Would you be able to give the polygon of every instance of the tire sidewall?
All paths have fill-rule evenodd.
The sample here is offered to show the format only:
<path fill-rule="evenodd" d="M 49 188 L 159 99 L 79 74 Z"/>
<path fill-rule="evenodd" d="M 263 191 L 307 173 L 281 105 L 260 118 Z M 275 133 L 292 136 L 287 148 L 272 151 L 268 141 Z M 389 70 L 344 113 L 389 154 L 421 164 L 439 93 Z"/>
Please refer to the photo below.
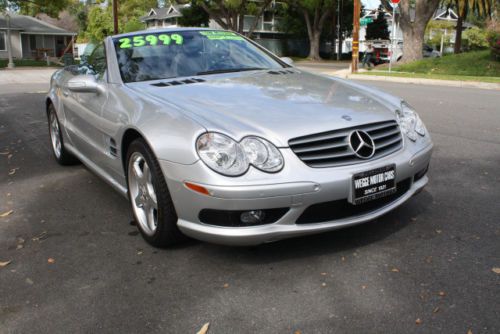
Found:
<path fill-rule="evenodd" d="M 172 242 L 164 241 L 169 239 L 171 234 L 181 233 L 177 229 L 177 215 L 173 206 L 171 198 L 167 188 L 166 182 L 158 162 L 158 161 L 144 139 L 140 138 L 133 141 L 128 148 L 125 164 L 125 175 L 127 184 L 128 196 L 134 220 L 138 220 L 132 207 L 133 201 L 131 193 L 129 189 L 129 178 L 128 171 L 131 157 L 134 152 L 141 153 L 148 165 L 151 173 L 153 187 L 156 194 L 158 209 L 158 218 L 157 227 L 155 233 L 151 235 L 146 234 L 142 229 L 139 223 L 135 223 L 142 236 L 147 242 L 156 247 L 162 247 Z"/>

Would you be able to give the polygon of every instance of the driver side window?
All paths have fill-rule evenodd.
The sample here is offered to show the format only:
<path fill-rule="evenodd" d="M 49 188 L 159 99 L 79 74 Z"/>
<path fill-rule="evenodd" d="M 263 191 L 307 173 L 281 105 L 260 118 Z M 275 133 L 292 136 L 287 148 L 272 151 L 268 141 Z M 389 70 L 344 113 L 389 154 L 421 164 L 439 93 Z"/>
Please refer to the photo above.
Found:
<path fill-rule="evenodd" d="M 96 48 L 89 57 L 88 59 L 88 63 L 93 73 L 97 78 L 99 80 L 104 80 L 105 73 L 107 68 L 105 48 L 104 44 L 103 43 L 96 47 Z"/>

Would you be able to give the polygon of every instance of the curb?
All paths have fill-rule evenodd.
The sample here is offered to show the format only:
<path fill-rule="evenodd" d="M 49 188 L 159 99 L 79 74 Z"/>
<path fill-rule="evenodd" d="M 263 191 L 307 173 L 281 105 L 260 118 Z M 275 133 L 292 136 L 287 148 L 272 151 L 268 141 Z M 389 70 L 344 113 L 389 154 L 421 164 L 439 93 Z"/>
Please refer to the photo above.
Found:
<path fill-rule="evenodd" d="M 352 79 L 370 81 L 380 81 L 393 82 L 426 85 L 447 86 L 452 87 L 471 88 L 475 88 L 493 90 L 500 90 L 500 83 L 491 83 L 472 81 L 438 80 L 440 79 L 413 78 L 382 76 L 370 75 L 354 74 L 338 71 L 340 72 L 334 72 L 324 73 L 326 74 L 346 79 Z"/>

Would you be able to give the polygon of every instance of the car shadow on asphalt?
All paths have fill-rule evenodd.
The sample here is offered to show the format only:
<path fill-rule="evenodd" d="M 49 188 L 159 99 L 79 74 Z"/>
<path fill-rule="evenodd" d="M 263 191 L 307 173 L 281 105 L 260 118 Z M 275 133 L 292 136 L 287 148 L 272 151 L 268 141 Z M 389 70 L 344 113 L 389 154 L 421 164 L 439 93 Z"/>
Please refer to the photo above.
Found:
<path fill-rule="evenodd" d="M 319 234 L 287 239 L 251 247 L 236 247 L 205 243 L 195 240 L 191 240 L 181 245 L 163 251 L 169 251 L 201 246 L 204 250 L 199 253 L 207 257 L 215 258 L 219 260 L 241 262 L 249 264 L 264 264 L 285 261 L 289 259 L 311 257 L 318 255 L 341 253 L 369 245 L 390 237 L 413 224 L 419 224 L 418 217 L 428 210 L 433 200 L 433 196 L 425 190 L 396 209 L 375 220 L 363 224 Z"/>

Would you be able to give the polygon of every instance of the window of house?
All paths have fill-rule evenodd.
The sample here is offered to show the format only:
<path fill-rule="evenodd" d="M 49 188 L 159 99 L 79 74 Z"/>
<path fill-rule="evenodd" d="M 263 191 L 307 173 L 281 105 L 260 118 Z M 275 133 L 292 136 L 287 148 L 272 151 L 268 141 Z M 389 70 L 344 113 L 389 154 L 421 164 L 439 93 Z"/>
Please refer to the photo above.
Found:
<path fill-rule="evenodd" d="M 0 32 L 0 51 L 6 51 L 6 34 L 4 32 Z"/>

